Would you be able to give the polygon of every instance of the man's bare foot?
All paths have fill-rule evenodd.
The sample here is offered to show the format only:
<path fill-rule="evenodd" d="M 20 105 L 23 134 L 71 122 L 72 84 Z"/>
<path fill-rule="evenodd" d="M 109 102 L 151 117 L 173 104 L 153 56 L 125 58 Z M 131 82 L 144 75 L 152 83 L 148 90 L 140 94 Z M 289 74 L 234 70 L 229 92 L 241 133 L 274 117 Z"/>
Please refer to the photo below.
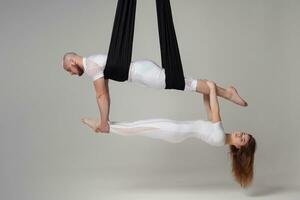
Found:
<path fill-rule="evenodd" d="M 229 100 L 230 100 L 235 103 L 237 104 L 245 107 L 248 106 L 247 102 L 240 97 L 236 89 L 234 88 L 236 87 L 230 86 L 226 89 L 227 91 L 227 93 L 228 91 L 230 95 L 229 96 Z"/>
<path fill-rule="evenodd" d="M 97 121 L 94 120 L 89 118 L 83 117 L 82 119 L 81 117 L 81 122 L 82 122 L 88 126 L 96 132 L 99 132 L 99 123 L 98 125 Z"/>

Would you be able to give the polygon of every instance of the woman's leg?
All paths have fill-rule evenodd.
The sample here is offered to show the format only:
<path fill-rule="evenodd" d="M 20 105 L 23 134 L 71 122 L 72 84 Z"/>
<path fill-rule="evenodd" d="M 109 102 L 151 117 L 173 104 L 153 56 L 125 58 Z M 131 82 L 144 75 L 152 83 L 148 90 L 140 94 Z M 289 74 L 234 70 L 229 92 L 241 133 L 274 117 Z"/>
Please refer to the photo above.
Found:
<path fill-rule="evenodd" d="M 82 118 L 81 117 L 81 121 L 92 129 L 96 132 L 100 132 L 98 131 L 99 125 L 100 125 L 98 121 L 88 118 L 84 118 L 86 117 Z"/>
<path fill-rule="evenodd" d="M 219 96 L 228 100 L 232 102 L 242 106 L 246 106 L 248 105 L 247 102 L 240 97 L 236 89 L 232 86 L 231 86 L 226 89 L 223 88 L 216 85 L 216 92 L 217 96 Z M 204 80 L 198 79 L 197 82 L 196 91 L 199 93 L 205 94 L 209 94 L 210 93 L 210 89 L 206 83 L 207 80 L 203 79 Z"/>

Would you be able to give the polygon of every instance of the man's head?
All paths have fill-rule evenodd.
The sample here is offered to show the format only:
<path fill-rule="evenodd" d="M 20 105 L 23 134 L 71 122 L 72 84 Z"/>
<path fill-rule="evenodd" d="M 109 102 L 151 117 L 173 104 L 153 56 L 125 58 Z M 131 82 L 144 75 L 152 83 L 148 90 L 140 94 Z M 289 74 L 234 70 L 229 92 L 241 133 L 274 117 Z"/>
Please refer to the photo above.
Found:
<path fill-rule="evenodd" d="M 84 72 L 82 62 L 82 57 L 77 54 L 73 52 L 67 52 L 69 53 L 65 53 L 63 57 L 63 67 L 66 71 L 70 73 L 70 75 L 75 75 L 82 76 L 82 75 Z"/>

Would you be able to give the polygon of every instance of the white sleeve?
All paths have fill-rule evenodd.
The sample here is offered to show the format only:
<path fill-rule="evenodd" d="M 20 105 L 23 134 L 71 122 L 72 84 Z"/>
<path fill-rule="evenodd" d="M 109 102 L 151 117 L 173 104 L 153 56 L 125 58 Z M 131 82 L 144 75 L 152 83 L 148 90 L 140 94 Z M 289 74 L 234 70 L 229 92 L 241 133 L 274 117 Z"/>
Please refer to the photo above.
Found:
<path fill-rule="evenodd" d="M 214 127 L 214 131 L 211 136 L 212 145 L 219 146 L 221 146 L 225 145 L 225 134 L 222 122 L 220 121 L 216 123 L 213 123 Z"/>
<path fill-rule="evenodd" d="M 95 56 L 91 56 L 86 59 L 86 73 L 91 77 L 92 77 L 93 80 L 96 80 L 100 78 L 104 77 L 104 66 L 102 66 L 96 62 L 94 58 L 95 58 Z"/>

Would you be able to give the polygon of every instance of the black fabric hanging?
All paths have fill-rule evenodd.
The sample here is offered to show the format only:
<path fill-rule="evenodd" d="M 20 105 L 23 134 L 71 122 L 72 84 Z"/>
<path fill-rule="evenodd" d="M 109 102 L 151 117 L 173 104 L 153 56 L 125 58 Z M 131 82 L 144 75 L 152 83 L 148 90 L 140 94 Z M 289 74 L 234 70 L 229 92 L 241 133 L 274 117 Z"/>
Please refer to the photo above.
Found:
<path fill-rule="evenodd" d="M 135 20 L 136 4 L 136 0 L 118 0 L 113 29 L 111 37 L 110 45 L 105 69 L 104 70 L 104 77 L 107 79 L 111 79 L 117 81 L 124 81 L 128 80 L 128 76 L 129 68 L 132 58 L 132 51 L 134 31 Z"/>
<path fill-rule="evenodd" d="M 166 76 L 166 89 L 173 89 L 184 90 L 185 84 L 184 76 L 179 50 L 174 27 L 171 8 L 169 0 L 156 0 L 157 14 L 158 23 L 159 31 L 160 46 L 161 50 L 161 56 L 162 66 L 165 70 Z"/>
<path fill-rule="evenodd" d="M 136 5 L 136 0 L 118 0 L 118 2 L 112 34 L 106 66 L 104 72 L 105 78 L 120 81 L 126 81 L 128 78 L 128 74 L 132 55 L 132 51 L 134 28 Z M 166 76 L 166 85 L 165 89 L 171 89 L 184 90 L 185 84 L 181 60 L 174 27 L 171 8 L 169 0 L 156 0 L 157 14 L 159 33 L 161 53 L 162 66 L 165 70 Z"/>

